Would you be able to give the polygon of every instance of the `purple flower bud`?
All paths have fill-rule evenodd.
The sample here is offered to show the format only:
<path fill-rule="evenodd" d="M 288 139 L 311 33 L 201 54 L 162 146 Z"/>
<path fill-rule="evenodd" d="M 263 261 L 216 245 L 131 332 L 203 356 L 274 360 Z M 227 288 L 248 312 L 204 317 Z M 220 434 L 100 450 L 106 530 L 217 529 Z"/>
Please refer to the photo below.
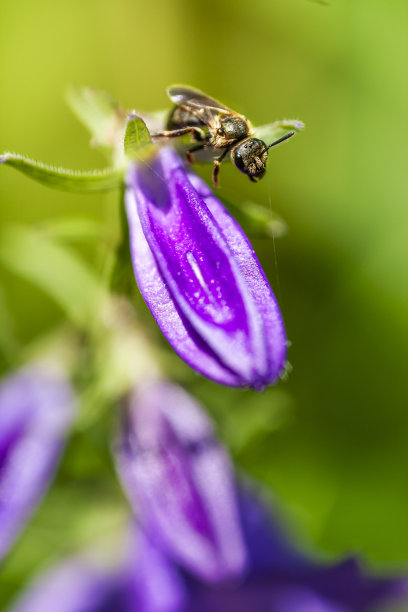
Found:
<path fill-rule="evenodd" d="M 240 227 L 200 178 L 187 171 L 183 163 L 172 149 L 163 148 L 149 165 L 141 163 L 130 167 L 127 177 L 126 204 L 130 233 L 130 243 L 134 270 L 141 293 L 163 333 L 176 351 L 190 366 L 217 382 L 232 386 L 250 386 L 258 389 L 277 381 L 283 369 L 286 357 L 286 338 L 282 318 L 274 295 L 250 243 Z"/>
<path fill-rule="evenodd" d="M 64 436 L 73 416 L 73 396 L 66 380 L 39 367 L 33 367 L 21 371 L 5 381 L 0 388 L 0 559 L 4 555 L 27 520 L 47 488 L 55 469 L 56 463 L 62 449 Z"/>
<path fill-rule="evenodd" d="M 129 499 L 136 509 L 143 527 L 166 554 L 198 576 L 209 581 L 219 581 L 243 574 L 247 558 L 239 521 L 233 474 L 229 460 L 225 452 L 217 442 L 210 422 L 193 399 L 180 388 L 168 383 L 158 383 L 144 389 L 132 398 L 125 419 L 117 453 L 119 474 Z"/>

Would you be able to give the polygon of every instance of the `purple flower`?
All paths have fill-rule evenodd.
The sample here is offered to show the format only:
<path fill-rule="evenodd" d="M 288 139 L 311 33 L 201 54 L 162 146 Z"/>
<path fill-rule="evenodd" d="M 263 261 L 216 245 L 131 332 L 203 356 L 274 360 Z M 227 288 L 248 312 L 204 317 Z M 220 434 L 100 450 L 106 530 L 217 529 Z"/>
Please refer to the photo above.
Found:
<path fill-rule="evenodd" d="M 140 536 L 129 574 L 135 600 L 139 604 L 133 609 L 148 612 L 220 612 L 226 610 L 264 612 L 360 612 L 408 596 L 408 579 L 379 579 L 367 576 L 354 558 L 332 565 L 319 563 L 300 552 L 283 532 L 276 518 L 265 510 L 254 494 L 236 483 L 227 456 L 215 439 L 211 424 L 196 402 L 182 390 L 167 382 L 146 387 L 131 399 L 123 426 L 120 444 L 117 451 L 119 473 L 128 496 L 137 513 L 144 535 Z M 168 601 L 157 601 L 158 593 L 169 593 Z"/>
<path fill-rule="evenodd" d="M 236 483 L 226 454 L 215 440 L 211 425 L 195 401 L 180 389 L 168 383 L 161 383 L 146 388 L 132 398 L 118 450 L 119 471 L 128 495 L 139 511 L 139 525 L 134 525 L 128 541 L 129 550 L 123 562 L 113 568 L 103 570 L 90 555 L 64 563 L 36 581 L 12 608 L 12 612 L 195 612 L 363 612 L 388 608 L 392 604 L 408 602 L 408 582 L 406 578 L 377 578 L 368 576 L 354 559 L 331 565 L 319 563 L 300 552 L 283 532 L 276 518 L 265 510 L 254 494 Z"/>
<path fill-rule="evenodd" d="M 233 473 L 227 454 L 215 439 L 211 423 L 193 399 L 180 388 L 168 383 L 160 383 L 146 387 L 132 398 L 129 410 L 124 419 L 120 443 L 117 450 L 118 468 L 124 487 L 131 502 L 148 532 L 153 534 L 158 545 L 172 559 L 188 567 L 204 580 L 218 582 L 243 572 L 247 561 L 246 552 L 239 522 Z"/>
<path fill-rule="evenodd" d="M 136 560 L 130 565 L 129 580 L 125 587 L 130 594 L 127 600 L 135 602 L 128 610 L 144 612 L 222 612 L 226 610 L 236 612 L 361 612 L 389 610 L 389 606 L 408 602 L 408 580 L 404 578 L 375 578 L 367 576 L 356 560 L 350 559 L 336 565 L 328 566 L 320 565 L 310 560 L 305 560 L 302 566 L 295 562 L 292 568 L 283 564 L 282 568 L 273 567 L 264 572 L 251 572 L 231 583 L 209 584 L 199 580 L 183 568 L 175 567 L 163 553 L 151 540 L 146 538 L 138 543 Z M 168 594 L 168 599 L 158 601 L 157 592 Z M 270 539 L 267 526 L 263 525 L 264 537 Z"/>
<path fill-rule="evenodd" d="M 64 378 L 51 373 L 40 366 L 36 366 L 21 371 L 5 381 L 0 388 L 0 559 L 4 556 L 46 490 L 55 470 L 56 463 L 61 452 L 65 435 L 73 416 L 73 398 L 70 387 Z"/>
<path fill-rule="evenodd" d="M 286 356 L 286 338 L 282 318 L 274 295 L 257 258 L 243 231 L 201 179 L 186 169 L 182 161 L 173 150 L 164 147 L 149 164 L 141 162 L 130 167 L 127 175 L 126 204 L 130 233 L 130 243 L 134 270 L 140 290 L 157 323 L 172 346 L 189 365 L 206 376 L 220 383 L 236 387 L 249 386 L 258 389 L 277 381 L 284 367 Z"/>
<path fill-rule="evenodd" d="M 235 583 L 213 585 L 198 580 L 176 565 L 142 533 L 136 532 L 131 540 L 131 553 L 124 566 L 115 570 L 103 570 L 93 561 L 83 559 L 73 559 L 58 566 L 36 580 L 8 612 L 116 612 L 356 612 L 390 610 L 389 606 L 406 602 L 408 598 L 407 579 L 376 579 L 365 576 L 357 563 L 352 560 L 327 568 L 316 565 L 302 571 L 288 568 L 245 577 Z"/>

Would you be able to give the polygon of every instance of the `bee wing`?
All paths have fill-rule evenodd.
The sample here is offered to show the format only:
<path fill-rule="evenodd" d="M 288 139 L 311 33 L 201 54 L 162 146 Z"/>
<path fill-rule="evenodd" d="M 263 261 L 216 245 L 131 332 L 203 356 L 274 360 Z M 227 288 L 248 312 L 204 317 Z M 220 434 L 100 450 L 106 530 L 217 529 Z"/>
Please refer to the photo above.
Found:
<path fill-rule="evenodd" d="M 178 105 L 182 105 L 188 108 L 195 109 L 206 108 L 213 111 L 224 112 L 228 111 L 233 112 L 229 108 L 198 90 L 193 88 L 181 86 L 172 86 L 167 89 L 167 94 L 172 102 Z"/>

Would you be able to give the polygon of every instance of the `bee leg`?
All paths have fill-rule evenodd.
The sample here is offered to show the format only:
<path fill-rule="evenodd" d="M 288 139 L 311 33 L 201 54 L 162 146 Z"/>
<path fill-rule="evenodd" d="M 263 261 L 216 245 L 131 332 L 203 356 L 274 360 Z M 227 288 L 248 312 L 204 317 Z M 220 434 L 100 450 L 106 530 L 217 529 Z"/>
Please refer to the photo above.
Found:
<path fill-rule="evenodd" d="M 165 130 L 161 132 L 152 133 L 150 137 L 154 138 L 168 137 L 167 138 L 179 137 L 190 133 L 198 139 L 196 140 L 203 140 L 205 136 L 203 129 L 191 126 L 187 126 L 179 129 L 171 130 Z"/>
<path fill-rule="evenodd" d="M 194 157 L 193 153 L 197 151 L 202 150 L 205 146 L 206 145 L 202 143 L 193 147 L 186 151 L 185 155 L 187 164 L 192 164 L 194 161 Z"/>
<path fill-rule="evenodd" d="M 223 160 L 227 154 L 230 149 L 226 148 L 221 154 L 218 158 L 214 160 L 213 170 L 212 175 L 212 179 L 215 190 L 216 189 L 218 188 L 219 184 L 218 178 L 220 166 Z"/>

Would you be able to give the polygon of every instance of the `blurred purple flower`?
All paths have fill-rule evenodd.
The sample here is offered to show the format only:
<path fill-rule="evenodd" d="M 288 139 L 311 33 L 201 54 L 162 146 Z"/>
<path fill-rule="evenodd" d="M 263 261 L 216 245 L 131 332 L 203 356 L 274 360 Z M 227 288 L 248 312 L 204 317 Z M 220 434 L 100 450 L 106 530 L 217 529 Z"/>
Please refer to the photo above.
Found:
<path fill-rule="evenodd" d="M 267 515 L 255 496 L 236 484 L 228 458 L 215 439 L 211 424 L 196 402 L 181 389 L 169 383 L 158 383 L 146 387 L 133 397 L 129 403 L 117 452 L 119 474 L 128 496 L 138 515 L 143 532 L 134 548 L 136 557 L 130 565 L 128 589 L 132 589 L 130 600 L 137 602 L 132 609 L 147 612 L 220 612 L 225 610 L 267 612 L 361 612 L 408 595 L 408 579 L 379 579 L 366 576 L 353 558 L 336 565 L 320 564 L 298 551 L 282 531 L 277 520 Z"/>
<path fill-rule="evenodd" d="M 121 437 L 117 450 L 118 468 L 126 493 L 147 531 L 153 534 L 158 545 L 169 557 L 185 566 L 205 580 L 218 582 L 231 576 L 240 575 L 244 570 L 247 559 L 237 511 L 235 486 L 232 469 L 227 454 L 215 439 L 211 422 L 193 399 L 180 388 L 169 383 L 158 383 L 149 386 L 133 397 L 123 422 Z"/>
<path fill-rule="evenodd" d="M 138 505 L 140 525 L 135 526 L 129 539 L 129 555 L 119 568 L 103 570 L 91 560 L 75 559 L 64 563 L 36 581 L 12 608 L 12 612 L 170 612 L 363 612 L 383 609 L 408 600 L 408 580 L 404 578 L 376 578 L 367 576 L 354 558 L 335 565 L 319 563 L 298 551 L 282 531 L 278 522 L 247 489 L 236 485 L 226 454 L 215 440 L 211 425 L 195 401 L 179 388 L 167 383 L 148 386 L 131 400 L 118 451 L 119 472 L 132 503 Z"/>
<path fill-rule="evenodd" d="M 22 370 L 4 381 L 0 387 L 0 559 L 4 556 L 46 490 L 54 473 L 57 461 L 62 449 L 64 437 L 73 417 L 73 397 L 68 383 L 62 376 L 53 374 L 41 367 L 37 366 Z"/>
<path fill-rule="evenodd" d="M 130 242 L 134 271 L 142 295 L 162 331 L 177 353 L 192 367 L 206 376 L 222 384 L 239 387 L 248 386 L 259 389 L 277 381 L 283 370 L 286 358 L 286 338 L 282 318 L 274 295 L 251 245 L 240 227 L 201 179 L 186 169 L 182 161 L 173 150 L 165 148 L 160 150 L 150 165 L 141 163 L 131 166 L 127 174 L 126 204 L 130 233 Z"/>
<path fill-rule="evenodd" d="M 137 545 L 135 561 L 129 566 L 128 580 L 126 584 L 127 602 L 132 604 L 123 612 L 222 612 L 226 611 L 241 612 L 363 612 L 389 610 L 390 606 L 408 602 L 408 580 L 404 578 L 376 578 L 367 576 L 354 558 L 335 565 L 320 565 L 311 560 L 304 559 L 302 563 L 295 559 L 292 567 L 283 562 L 281 569 L 273 565 L 262 572 L 253 570 L 229 583 L 210 584 L 198 579 L 184 568 L 175 566 L 153 542 L 147 537 Z M 263 524 L 264 536 L 272 544 L 268 526 Z"/>
<path fill-rule="evenodd" d="M 103 570 L 90 560 L 74 559 L 63 563 L 35 581 L 10 610 L 10 612 L 105 612 L 324 612 L 362 612 L 390 610 L 390 606 L 406 602 L 408 598 L 407 579 L 378 579 L 365 576 L 356 561 L 351 559 L 329 568 L 305 561 L 303 569 L 295 564 L 291 569 L 284 564 L 280 571 L 274 567 L 269 572 L 248 574 L 235 582 L 215 584 L 199 580 L 174 563 L 143 533 L 135 532 L 136 539 L 131 542 L 131 555 L 120 571 Z"/>

